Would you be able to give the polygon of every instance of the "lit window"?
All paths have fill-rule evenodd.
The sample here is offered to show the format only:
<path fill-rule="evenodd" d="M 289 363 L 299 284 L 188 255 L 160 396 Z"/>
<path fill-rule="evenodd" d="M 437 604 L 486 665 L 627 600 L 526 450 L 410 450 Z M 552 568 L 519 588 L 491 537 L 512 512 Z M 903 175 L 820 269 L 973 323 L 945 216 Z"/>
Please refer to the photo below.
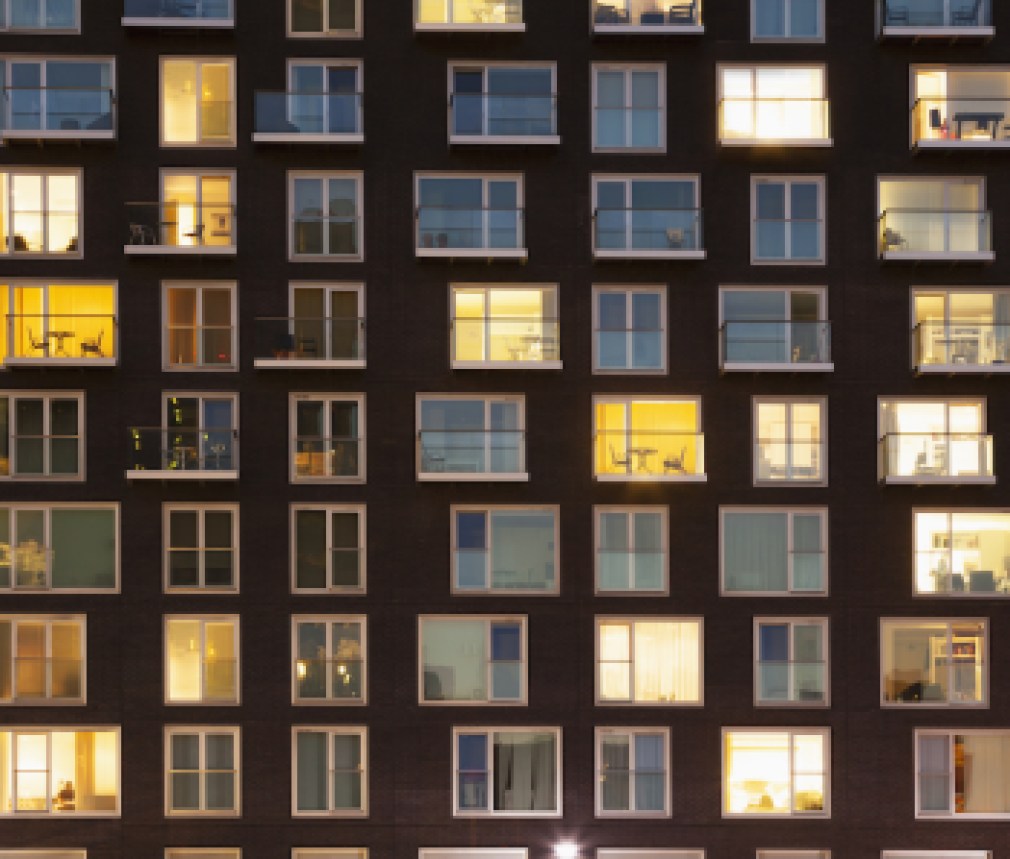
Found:
<path fill-rule="evenodd" d="M 361 482 L 365 480 L 364 417 L 364 395 L 293 394 L 291 400 L 292 444 L 291 481 L 296 482 L 306 481 L 325 482 Z"/>
<path fill-rule="evenodd" d="M 86 669 L 86 619 L 80 615 L 53 616 L 23 614 L 19 615 L 0 615 L 0 704 L 31 705 L 42 703 L 64 704 L 81 704 L 85 703 Z"/>
<path fill-rule="evenodd" d="M 803 816 L 830 817 L 829 788 L 830 735 L 829 729 L 813 729 L 735 728 L 723 730 L 724 758 L 723 816 Z"/>
<path fill-rule="evenodd" d="M 415 30 L 451 30 L 456 29 L 521 31 L 525 29 L 523 22 L 523 0 L 414 0 L 416 12 Z"/>
<path fill-rule="evenodd" d="M 826 293 L 823 288 L 747 288 L 724 288 L 720 290 L 720 367 L 724 370 L 780 370 L 793 372 L 807 370 L 831 370 L 831 325 L 826 316 Z"/>
<path fill-rule="evenodd" d="M 415 254 L 419 257 L 470 257 L 526 258 L 525 215 L 523 197 L 523 176 L 506 174 L 473 175 L 469 174 L 443 175 L 419 175 L 415 176 L 416 216 Z"/>
<path fill-rule="evenodd" d="M 815 508 L 782 509 L 757 507 L 723 508 L 720 512 L 721 542 L 721 588 L 724 595 L 774 594 L 779 595 L 822 595 L 827 593 L 827 510 Z"/>
<path fill-rule="evenodd" d="M 560 354 L 560 335 L 556 287 L 529 284 L 485 286 L 473 284 L 450 286 L 452 367 L 457 368 L 485 367 L 496 368 L 557 369 L 561 367 Z"/>
<path fill-rule="evenodd" d="M 198 728 L 169 726 L 165 733 L 166 773 L 165 796 L 165 813 L 169 816 L 197 815 L 204 816 L 237 816 L 240 811 L 240 729 L 236 727 L 216 727 Z"/>
<path fill-rule="evenodd" d="M 356 38 L 362 36 L 361 15 L 361 0 L 288 0 L 288 37 L 307 37 Z"/>
<path fill-rule="evenodd" d="M 50 169 L 42 171 L 8 169 L 0 171 L 0 229 L 4 246 L 0 253 L 19 255 L 45 255 L 82 256 L 81 237 L 81 171 Z"/>
<path fill-rule="evenodd" d="M 593 287 L 593 372 L 631 374 L 666 372 L 666 329 L 667 325 L 666 286 L 652 287 L 599 285 Z"/>
<path fill-rule="evenodd" d="M 668 586 L 668 512 L 666 507 L 598 507 L 594 507 L 596 545 L 596 593 L 666 593 Z"/>
<path fill-rule="evenodd" d="M 418 443 L 418 478 L 424 480 L 465 479 L 527 480 L 525 453 L 524 397 L 518 396 L 454 396 L 418 395 L 417 402 Z"/>
<path fill-rule="evenodd" d="M 791 65 L 787 66 L 721 66 L 717 69 L 719 98 L 719 141 L 725 145 L 788 145 L 831 146 L 832 142 L 829 131 L 829 104 L 825 94 L 825 67 Z"/>
<path fill-rule="evenodd" d="M 912 332 L 913 366 L 917 372 L 970 373 L 998 373 L 1010 371 L 1010 290 L 988 288 L 940 289 L 912 289 L 912 297 L 914 328 Z"/>
<path fill-rule="evenodd" d="M 555 65 L 497 64 L 468 64 L 450 64 L 449 143 L 560 143 L 557 128 Z"/>
<path fill-rule="evenodd" d="M 368 816 L 367 757 L 367 727 L 343 726 L 340 727 L 297 727 L 293 729 L 294 776 L 292 814 L 296 816 Z"/>
<path fill-rule="evenodd" d="M 236 368 L 235 341 L 237 330 L 235 323 L 235 284 L 205 284 L 197 285 L 169 284 L 164 287 L 165 302 L 164 369 L 209 369 L 224 370 Z"/>
<path fill-rule="evenodd" d="M 359 172 L 312 174 L 289 172 L 289 255 L 292 260 L 326 259 L 331 261 L 346 260 L 356 261 L 363 259 L 362 213 L 363 209 L 362 190 L 363 174 Z"/>
<path fill-rule="evenodd" d="M 156 428 L 130 428 L 131 466 L 125 475 L 131 479 L 165 479 L 166 475 L 173 477 L 211 478 L 235 480 L 238 473 L 237 395 L 231 394 L 190 394 L 182 395 L 167 394 L 163 400 L 163 425 Z"/>
<path fill-rule="evenodd" d="M 1007 132 L 1010 128 L 1006 85 L 1010 80 L 1010 65 L 951 65 L 913 66 L 911 70 L 913 97 L 911 120 L 913 145 L 922 148 L 952 148 L 975 149 L 1004 148 L 1010 145 Z M 988 8 L 985 15 L 991 20 Z"/>
<path fill-rule="evenodd" d="M 330 592 L 363 593 L 365 588 L 365 508 L 361 505 L 299 505 L 292 508 L 292 560 L 293 592 L 326 593 Z"/>
<path fill-rule="evenodd" d="M 949 260 L 992 261 L 995 257 L 993 250 L 991 213 L 986 207 L 985 179 L 981 177 L 959 177 L 943 178 L 907 177 L 883 177 L 878 179 L 878 255 L 884 260 Z"/>
<path fill-rule="evenodd" d="M 916 817 L 935 819 L 1010 819 L 1010 732 L 1003 730 L 936 730 L 916 729 Z"/>
<path fill-rule="evenodd" d="M 84 421 L 84 394 L 68 392 L 55 393 L 0 392 L 0 478 L 39 480 L 44 479 L 74 480 L 84 478 L 84 471 L 82 442 Z"/>
<path fill-rule="evenodd" d="M 988 702 L 988 622 L 984 619 L 951 620 L 922 618 L 918 619 L 881 619 L 881 701 L 883 705 L 913 705 L 939 707 L 954 706 L 985 706 Z"/>
<path fill-rule="evenodd" d="M 704 33 L 701 21 L 701 0 L 676 0 L 672 3 L 667 0 L 592 0 L 593 18 L 593 28 L 595 33 L 639 33 L 646 35 L 657 33 Z M 665 859 L 669 853 L 649 853 L 656 859 Z M 627 851 L 616 851 L 622 856 Z M 603 851 L 598 851 L 599 856 L 603 856 Z"/>
<path fill-rule="evenodd" d="M 288 83 L 286 92 L 256 91 L 253 142 L 364 143 L 362 119 L 362 70 L 360 61 L 348 60 L 298 60 L 288 62 Z"/>
<path fill-rule="evenodd" d="M 165 591 L 233 591 L 238 589 L 238 505 L 189 505 L 171 504 L 164 507 L 165 577 Z"/>
<path fill-rule="evenodd" d="M 198 145 L 235 146 L 235 58 L 161 58 L 161 141 L 163 146 L 191 146 Z"/>
<path fill-rule="evenodd" d="M 127 203 L 129 226 L 124 252 L 129 255 L 165 255 L 190 254 L 232 256 L 236 253 L 235 195 L 236 179 L 234 171 L 221 170 L 183 171 L 173 169 L 161 171 L 161 199 L 159 203 Z"/>
<path fill-rule="evenodd" d="M 593 175 L 593 253 L 596 258 L 677 258 L 700 259 L 705 257 L 702 233 L 699 181 L 698 176 L 672 176 L 655 174 L 631 176 L 602 175 Z"/>
<path fill-rule="evenodd" d="M 669 730 L 665 728 L 608 728 L 596 728 L 596 755 L 597 767 L 596 816 L 651 816 L 668 817 L 670 812 L 668 791 L 669 771 Z"/>
<path fill-rule="evenodd" d="M 328 704 L 366 703 L 366 621 L 365 617 L 329 616 L 314 617 L 296 616 L 292 618 L 293 650 L 295 655 L 293 677 L 293 704 L 323 703 Z"/>
<path fill-rule="evenodd" d="M 624 150 L 666 151 L 665 65 L 615 65 L 595 64 L 592 69 L 594 102 L 593 119 L 593 151 Z"/>
<path fill-rule="evenodd" d="M 18 2 L 18 0 L 0 0 L 0 29 L 7 29 L 12 31 L 23 30 L 65 31 L 80 32 L 80 0 L 35 0 L 35 2 Z M 37 859 L 49 859 L 45 855 Z"/>
<path fill-rule="evenodd" d="M 652 397 L 616 397 L 594 396 L 594 444 L 593 473 L 597 479 L 623 480 L 641 480 L 704 481 L 704 436 L 701 430 L 701 401 L 699 397 L 668 398 Z"/>
<path fill-rule="evenodd" d="M 752 182 L 752 263 L 807 264 L 823 265 L 825 258 L 824 178 L 812 176 L 803 178 L 769 177 L 753 177 Z"/>
<path fill-rule="evenodd" d="M 558 509 L 554 507 L 511 507 L 452 507 L 453 570 L 452 589 L 453 593 L 558 593 Z"/>
<path fill-rule="evenodd" d="M 421 616 L 418 622 L 420 663 L 419 682 L 419 702 L 424 703 L 464 703 L 525 704 L 527 692 L 526 618 L 521 616 L 507 617 L 457 617 Z"/>
<path fill-rule="evenodd" d="M 453 729 L 454 801 L 454 816 L 469 816 L 506 815 L 516 817 L 561 816 L 561 737 L 559 728 L 515 728 Z"/>
<path fill-rule="evenodd" d="M 116 727 L 66 729 L 38 727 L 5 727 L 0 733 L 0 778 L 4 787 L 0 795 L 0 815 L 31 816 L 120 816 L 120 732 Z"/>
<path fill-rule="evenodd" d="M 822 706 L 828 704 L 828 624 L 825 618 L 761 618 L 755 618 L 755 703 L 759 705 L 781 706 L 793 704 L 805 706 Z"/>
<path fill-rule="evenodd" d="M 812 398 L 808 400 L 755 398 L 753 402 L 755 434 L 753 476 L 755 484 L 784 483 L 826 485 L 827 476 L 826 398 Z"/>
<path fill-rule="evenodd" d="M 914 511 L 915 579 L 914 593 L 931 595 L 1002 597 L 1010 596 L 1010 513 L 1000 510 L 956 511 Z"/>
<path fill-rule="evenodd" d="M 699 618 L 657 618 L 625 619 L 598 617 L 596 621 L 597 637 L 597 670 L 596 699 L 599 704 L 624 703 L 636 704 L 691 705 L 701 704 L 703 699 L 703 621 Z"/>
<path fill-rule="evenodd" d="M 13 56 L 6 58 L 6 81 L 0 67 L 0 80 L 6 84 L 6 97 L 0 125 L 0 138 L 81 140 L 114 138 L 115 74 L 114 60 L 86 58 L 29 59 Z"/>
<path fill-rule="evenodd" d="M 824 40 L 824 0 L 752 0 L 751 13 L 751 41 L 788 41 L 811 42 Z"/>
<path fill-rule="evenodd" d="M 165 618 L 165 702 L 171 704 L 239 704 L 239 622 L 236 616 L 170 616 Z"/>

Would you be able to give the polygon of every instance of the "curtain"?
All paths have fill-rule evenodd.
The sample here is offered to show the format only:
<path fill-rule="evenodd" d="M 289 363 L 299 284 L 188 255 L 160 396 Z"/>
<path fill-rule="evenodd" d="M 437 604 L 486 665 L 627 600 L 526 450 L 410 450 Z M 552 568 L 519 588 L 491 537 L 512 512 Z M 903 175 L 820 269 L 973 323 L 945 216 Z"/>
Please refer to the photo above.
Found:
<path fill-rule="evenodd" d="M 421 645 L 425 700 L 487 700 L 486 680 L 487 653 L 485 645 L 486 625 L 483 621 L 455 620 L 425 620 L 422 626 L 422 640 Z"/>
<path fill-rule="evenodd" d="M 549 733 L 496 733 L 494 739 L 494 771 L 495 811 L 550 811 L 556 809 L 555 736 Z"/>
<path fill-rule="evenodd" d="M 919 737 L 919 811 L 953 811 L 950 807 L 950 776 L 951 766 L 949 744 L 949 735 L 945 734 L 936 735 L 928 734 Z"/>
<path fill-rule="evenodd" d="M 964 735 L 963 740 L 963 759 L 964 813 L 993 813 L 1004 814 L 1010 811 L 1010 735 Z"/>
<path fill-rule="evenodd" d="M 762 512 L 733 512 L 725 514 L 723 539 L 725 591 L 788 591 L 787 530 L 787 514 Z"/>
<path fill-rule="evenodd" d="M 698 622 L 638 622 L 634 628 L 634 670 L 635 678 L 634 701 L 699 701 L 699 685 L 700 647 Z"/>
<path fill-rule="evenodd" d="M 665 782 L 666 778 L 665 771 L 664 736 L 660 734 L 637 734 L 635 740 L 635 811 L 662 811 L 664 807 Z"/>
<path fill-rule="evenodd" d="M 334 783 L 333 808 L 339 810 L 360 809 L 362 805 L 361 737 L 355 734 L 338 734 L 333 736 Z"/>

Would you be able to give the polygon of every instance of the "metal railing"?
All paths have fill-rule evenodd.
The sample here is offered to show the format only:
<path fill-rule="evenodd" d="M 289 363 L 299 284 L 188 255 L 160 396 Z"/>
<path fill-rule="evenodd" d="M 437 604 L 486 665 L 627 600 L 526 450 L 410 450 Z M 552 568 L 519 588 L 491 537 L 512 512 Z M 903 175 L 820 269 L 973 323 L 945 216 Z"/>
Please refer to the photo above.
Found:
<path fill-rule="evenodd" d="M 631 0 L 593 0 L 593 16 L 594 28 L 605 28 L 609 26 L 696 26 L 701 24 L 700 0 Z"/>
<path fill-rule="evenodd" d="M 955 480 L 960 477 L 993 477 L 993 436 L 981 433 L 902 433 L 885 433 L 879 441 L 882 473 L 883 477 L 946 478 Z"/>
<path fill-rule="evenodd" d="M 420 430 L 417 435 L 417 458 L 419 470 L 422 474 L 519 474 L 525 472 L 525 430 L 498 429 L 444 430 Z"/>
<path fill-rule="evenodd" d="M 349 478 L 361 476 L 360 448 L 361 439 L 357 437 L 341 436 L 327 437 L 315 436 L 309 437 L 301 436 L 293 439 L 292 446 L 295 478 Z"/>
<path fill-rule="evenodd" d="M 214 203 L 202 204 L 174 201 L 159 203 L 126 203 L 128 222 L 126 244 L 171 247 L 229 247 L 235 245 L 235 207 L 229 203 Z"/>
<path fill-rule="evenodd" d="M 764 701 L 816 702 L 825 700 L 826 680 L 826 664 L 822 661 L 791 661 L 759 660 L 758 665 L 758 699 Z"/>
<path fill-rule="evenodd" d="M 963 98 L 918 98 L 912 108 L 913 139 L 917 142 L 928 142 L 967 141 L 990 144 L 1010 140 L 1010 99 L 998 96 L 975 96 Z M 958 82 L 948 80 L 948 87 L 953 87 Z"/>
<path fill-rule="evenodd" d="M 539 316 L 492 316 L 488 317 L 454 317 L 451 321 L 452 360 L 485 362 L 496 361 L 527 362 L 560 361 L 560 339 L 559 322 L 555 318 Z M 480 355 L 474 358 L 469 354 L 478 349 Z"/>
<path fill-rule="evenodd" d="M 416 211 L 416 248 L 426 250 L 517 250 L 525 247 L 524 226 L 524 210 L 519 208 L 483 208 L 436 206 L 419 206 Z"/>
<path fill-rule="evenodd" d="M 522 0 L 461 0 L 448 0 L 431 3 L 426 0 L 417 0 L 417 23 L 421 25 L 453 24 L 460 25 L 487 25 L 522 24 Z"/>
<path fill-rule="evenodd" d="M 538 137 L 557 135 L 557 98 L 556 94 L 452 93 L 448 98 L 451 133 L 459 137 L 471 136 L 475 137 L 488 136 Z"/>
<path fill-rule="evenodd" d="M 829 102 L 826 98 L 722 98 L 719 103 L 719 136 L 722 141 L 753 141 L 759 144 L 766 141 L 770 144 L 781 142 L 797 143 L 826 141 L 830 139 Z"/>
<path fill-rule="evenodd" d="M 282 92 L 262 92 L 255 92 L 255 109 L 254 132 L 284 135 L 360 135 L 362 131 L 362 93 Z"/>
<path fill-rule="evenodd" d="M 902 209 L 885 209 L 878 219 L 878 232 L 881 254 L 896 253 L 914 254 L 918 253 L 973 254 L 992 251 L 992 227 L 991 212 L 986 210 L 944 210 Z"/>
<path fill-rule="evenodd" d="M 702 210 L 697 208 L 680 209 L 612 208 L 598 208 L 593 211 L 594 227 L 594 246 L 596 251 L 667 251 L 673 253 L 680 251 L 696 251 L 702 249 Z"/>
<path fill-rule="evenodd" d="M 964 27 L 985 27 L 992 26 L 991 8 L 989 0 L 883 0 L 883 26 L 888 27 L 926 28 L 931 27 L 943 28 Z"/>
<path fill-rule="evenodd" d="M 460 590 L 478 591 L 487 589 L 502 590 L 543 590 L 551 586 L 555 579 L 554 564 L 552 559 L 538 566 L 529 566 L 524 569 L 516 569 L 518 563 L 505 561 L 506 566 L 501 566 L 502 560 L 495 558 L 495 547 L 474 549 L 453 548 L 453 565 L 455 586 Z M 474 583 L 479 578 L 480 584 Z"/>
<path fill-rule="evenodd" d="M 124 0 L 124 17 L 129 18 L 219 20 L 229 21 L 234 19 L 233 0 Z"/>
<path fill-rule="evenodd" d="M 260 317 L 255 320 L 256 330 L 255 358 L 269 358 L 294 362 L 323 360 L 338 361 L 363 360 L 365 356 L 365 317 Z"/>
<path fill-rule="evenodd" d="M 721 363 L 782 364 L 831 363 L 831 323 L 826 321 L 757 320 L 726 320 L 719 329 Z"/>
<path fill-rule="evenodd" d="M 117 340 L 117 320 L 113 314 L 49 314 L 40 315 L 8 314 L 6 318 L 7 342 L 6 358 L 28 358 L 51 359 L 55 361 L 87 359 L 116 358 Z"/>
<path fill-rule="evenodd" d="M 208 429 L 176 427 L 131 427 L 129 431 L 130 443 L 129 466 L 131 470 L 157 470 L 198 472 L 232 471 L 238 469 L 238 431 L 230 427 Z"/>
<path fill-rule="evenodd" d="M 11 131 L 58 131 L 62 132 L 85 131 L 114 131 L 115 94 L 111 88 L 4 87 L 2 128 Z"/>
<path fill-rule="evenodd" d="M 595 471 L 597 475 L 625 475 L 639 477 L 683 478 L 704 475 L 704 434 L 699 432 L 686 432 L 634 427 L 627 430 L 611 430 L 597 431 L 593 439 L 596 453 Z"/>
<path fill-rule="evenodd" d="M 998 323 L 961 319 L 952 319 L 948 321 L 926 321 L 916 324 L 913 330 L 915 362 L 917 366 L 939 365 L 998 366 L 1010 363 L 1010 323 Z"/>
<path fill-rule="evenodd" d="M 82 660 L 78 658 L 62 657 L 19 657 L 14 657 L 13 687 L 11 683 L 12 678 L 9 673 L 5 678 L 6 666 L 0 666 L 0 698 L 4 689 L 8 690 L 8 698 L 14 701 L 80 699 L 82 695 Z"/>
<path fill-rule="evenodd" d="M 363 659 L 357 658 L 300 658 L 296 659 L 297 698 L 308 700 L 360 700 L 362 696 Z"/>
<path fill-rule="evenodd" d="M 356 215 L 317 215 L 299 214 L 293 218 L 294 240 L 292 251 L 294 255 L 352 256 L 360 254 L 360 217 Z"/>

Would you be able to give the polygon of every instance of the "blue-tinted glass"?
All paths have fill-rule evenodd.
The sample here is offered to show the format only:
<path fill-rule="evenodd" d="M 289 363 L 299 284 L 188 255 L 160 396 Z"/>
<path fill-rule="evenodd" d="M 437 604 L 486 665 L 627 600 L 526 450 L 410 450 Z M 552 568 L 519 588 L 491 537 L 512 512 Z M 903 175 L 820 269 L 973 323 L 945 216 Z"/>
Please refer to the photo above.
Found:
<path fill-rule="evenodd" d="M 622 332 L 628 327 L 626 315 L 627 307 L 627 295 L 623 293 L 599 293 L 598 298 L 598 308 L 599 326 L 600 330 L 618 331 Z"/>
<path fill-rule="evenodd" d="M 458 512 L 457 517 L 457 543 L 459 549 L 486 549 L 486 514 L 482 512 Z"/>
<path fill-rule="evenodd" d="M 786 226 L 785 221 L 759 221 L 756 229 L 757 248 L 756 257 L 760 259 L 780 259 L 786 256 L 785 246 Z"/>
<path fill-rule="evenodd" d="M 481 208 L 482 202 L 482 184 L 480 179 L 424 178 L 419 181 L 420 206 L 438 206 L 462 208 Z"/>
<path fill-rule="evenodd" d="M 597 207 L 600 209 L 625 209 L 625 182 L 618 182 L 602 181 L 597 184 Z"/>
<path fill-rule="evenodd" d="M 766 624 L 759 627 L 759 659 L 763 661 L 786 662 L 789 657 L 789 631 L 787 625 L 774 625 Z"/>
<path fill-rule="evenodd" d="M 663 766 L 664 751 L 663 735 L 640 735 L 636 738 L 635 747 L 635 771 L 648 771 L 661 770 Z"/>
<path fill-rule="evenodd" d="M 430 400 L 422 402 L 421 409 L 421 425 L 423 431 L 442 430 L 458 430 L 462 429 L 483 430 L 484 426 L 484 402 L 476 400 L 460 400 L 456 401 Z"/>
<path fill-rule="evenodd" d="M 799 38 L 820 36 L 819 6 L 820 0 L 792 0 L 790 14 L 790 36 Z"/>
<path fill-rule="evenodd" d="M 520 628 L 518 624 L 491 624 L 491 657 L 493 661 L 518 661 L 520 657 Z"/>
<path fill-rule="evenodd" d="M 791 257 L 797 259 L 815 259 L 820 257 L 820 229 L 818 223 L 802 221 L 791 223 L 791 238 L 792 244 Z"/>
<path fill-rule="evenodd" d="M 760 183 L 756 187 L 756 214 L 758 219 L 785 219 L 785 185 L 779 184 Z"/>
<path fill-rule="evenodd" d="M 818 218 L 818 206 L 819 186 L 815 183 L 795 183 L 791 184 L 791 217 L 794 219 L 813 220 Z"/>
<path fill-rule="evenodd" d="M 483 72 L 479 70 L 458 70 L 454 72 L 453 114 L 454 124 L 454 132 L 458 134 L 483 134 Z"/>
<path fill-rule="evenodd" d="M 457 737 L 458 759 L 458 766 L 460 770 L 480 771 L 486 769 L 487 753 L 487 739 L 485 735 L 462 734 Z"/>
<path fill-rule="evenodd" d="M 755 18 L 754 32 L 759 37 L 781 37 L 785 35 L 785 0 L 755 0 L 754 12 Z"/>
<path fill-rule="evenodd" d="M 318 217 L 322 215 L 322 182 L 318 179 L 300 179 L 295 179 L 294 186 L 295 212 L 297 217 Z"/>

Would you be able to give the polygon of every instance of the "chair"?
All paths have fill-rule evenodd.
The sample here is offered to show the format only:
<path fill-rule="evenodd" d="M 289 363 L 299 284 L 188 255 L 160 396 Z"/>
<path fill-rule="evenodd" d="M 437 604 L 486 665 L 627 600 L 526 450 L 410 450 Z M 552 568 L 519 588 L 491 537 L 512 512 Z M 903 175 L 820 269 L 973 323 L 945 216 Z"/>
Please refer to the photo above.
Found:
<path fill-rule="evenodd" d="M 643 11 L 640 15 L 640 24 L 645 25 L 660 25 L 665 23 L 664 16 L 661 11 Z"/>
<path fill-rule="evenodd" d="M 155 245 L 155 233 L 153 227 L 145 224 L 133 223 L 129 224 L 130 234 L 129 245 Z"/>
<path fill-rule="evenodd" d="M 679 456 L 670 455 L 665 458 L 663 464 L 664 468 L 664 472 L 675 471 L 682 473 L 686 473 L 685 464 L 686 450 L 686 446 L 683 446 Z"/>
<path fill-rule="evenodd" d="M 630 456 L 626 453 L 621 457 L 617 456 L 614 446 L 610 445 L 609 447 L 612 465 L 618 468 L 622 468 L 627 472 L 630 468 Z"/>
<path fill-rule="evenodd" d="M 695 18 L 695 2 L 686 3 L 671 5 L 668 10 L 668 20 L 670 24 L 690 24 L 694 22 Z"/>
<path fill-rule="evenodd" d="M 679 249 L 684 247 L 684 242 L 685 234 L 683 229 L 669 228 L 666 231 L 666 239 L 669 248 Z"/>
<path fill-rule="evenodd" d="M 101 329 L 96 338 L 91 338 L 83 339 L 80 344 L 80 349 L 81 357 L 86 357 L 88 354 L 99 358 L 104 356 L 101 345 L 105 329 Z"/>
<path fill-rule="evenodd" d="M 598 24 L 624 24 L 628 23 L 628 15 L 627 10 L 618 8 L 614 6 L 605 4 L 601 4 L 596 7 L 594 22 Z"/>
<path fill-rule="evenodd" d="M 941 112 L 939 108 L 931 108 L 929 111 L 929 125 L 931 129 L 940 130 L 943 126 Z"/>
<path fill-rule="evenodd" d="M 961 7 L 952 11 L 951 20 L 952 25 L 957 26 L 978 26 L 978 22 L 981 0 L 976 0 L 973 4 Z"/>
<path fill-rule="evenodd" d="M 47 358 L 49 354 L 49 342 L 45 338 L 38 340 L 33 336 L 32 329 L 28 327 L 27 332 L 28 341 L 31 347 L 34 351 L 39 351 Z"/>
<path fill-rule="evenodd" d="M 907 240 L 898 232 L 890 228 L 885 228 L 883 236 L 884 251 L 899 250 L 907 249 Z"/>
<path fill-rule="evenodd" d="M 994 573 L 990 570 L 975 570 L 969 574 L 968 584 L 970 592 L 995 592 L 995 586 Z"/>

